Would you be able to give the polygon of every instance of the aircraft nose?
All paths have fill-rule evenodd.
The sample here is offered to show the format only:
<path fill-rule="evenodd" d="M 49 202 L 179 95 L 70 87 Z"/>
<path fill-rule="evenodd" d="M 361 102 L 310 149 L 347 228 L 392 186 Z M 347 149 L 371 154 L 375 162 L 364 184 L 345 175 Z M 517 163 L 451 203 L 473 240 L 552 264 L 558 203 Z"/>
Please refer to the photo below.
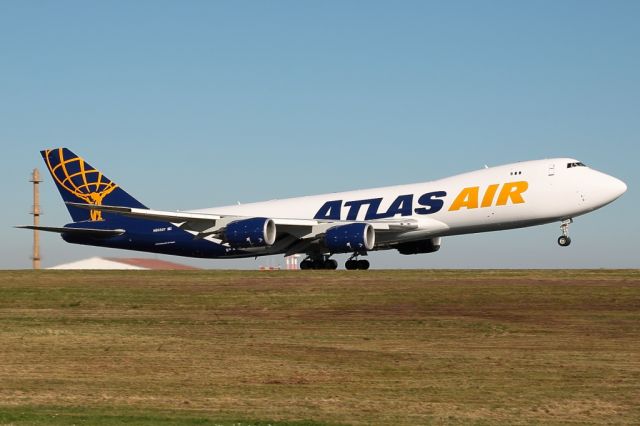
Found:
<path fill-rule="evenodd" d="M 626 192 L 627 188 L 626 183 L 619 179 L 609 175 L 605 175 L 606 179 L 605 186 L 612 200 L 614 200 L 618 198 Z"/>

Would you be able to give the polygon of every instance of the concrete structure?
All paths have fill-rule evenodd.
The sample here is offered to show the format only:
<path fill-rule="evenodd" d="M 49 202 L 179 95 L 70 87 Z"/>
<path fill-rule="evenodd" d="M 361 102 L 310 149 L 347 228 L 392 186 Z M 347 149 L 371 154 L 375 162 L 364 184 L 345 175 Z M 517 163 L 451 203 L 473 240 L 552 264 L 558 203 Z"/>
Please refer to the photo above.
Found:
<path fill-rule="evenodd" d="M 55 266 L 47 269 L 72 270 L 198 270 L 199 268 L 156 259 L 138 258 L 111 258 L 93 257 L 85 259 Z"/>

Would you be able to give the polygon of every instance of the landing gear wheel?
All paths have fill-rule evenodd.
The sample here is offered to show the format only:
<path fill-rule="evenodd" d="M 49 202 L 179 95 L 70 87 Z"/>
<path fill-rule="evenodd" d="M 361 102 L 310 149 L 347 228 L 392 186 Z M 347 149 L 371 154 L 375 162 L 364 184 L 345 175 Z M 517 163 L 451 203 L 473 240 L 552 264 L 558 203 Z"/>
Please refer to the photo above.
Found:
<path fill-rule="evenodd" d="M 369 269 L 370 265 L 369 261 L 362 259 L 363 260 L 352 259 L 348 259 L 345 264 L 345 268 L 348 270 L 365 270 Z"/>
<path fill-rule="evenodd" d="M 333 270 L 337 269 L 338 265 L 337 261 L 329 258 L 329 256 L 324 255 L 319 257 L 308 257 L 300 263 L 300 270 Z"/>
<path fill-rule="evenodd" d="M 337 261 L 333 259 L 327 259 L 324 263 L 324 269 L 330 270 L 334 270 L 337 269 L 338 265 Z"/>
<path fill-rule="evenodd" d="M 560 236 L 558 239 L 558 243 L 559 245 L 564 247 L 569 246 L 571 242 L 571 238 L 567 236 Z"/>
<path fill-rule="evenodd" d="M 567 219 L 562 221 L 560 226 L 562 233 L 562 234 L 558 239 L 558 244 L 563 247 L 569 246 L 571 242 L 571 240 L 568 234 L 568 230 L 569 226 L 573 221 L 572 219 Z"/>
<path fill-rule="evenodd" d="M 312 262 L 308 260 L 303 260 L 300 264 L 300 269 L 303 270 L 307 270 L 312 269 Z"/>
<path fill-rule="evenodd" d="M 370 265 L 369 261 L 362 259 L 364 260 L 358 260 L 357 263 L 357 269 L 362 270 L 368 270 L 370 266 Z"/>

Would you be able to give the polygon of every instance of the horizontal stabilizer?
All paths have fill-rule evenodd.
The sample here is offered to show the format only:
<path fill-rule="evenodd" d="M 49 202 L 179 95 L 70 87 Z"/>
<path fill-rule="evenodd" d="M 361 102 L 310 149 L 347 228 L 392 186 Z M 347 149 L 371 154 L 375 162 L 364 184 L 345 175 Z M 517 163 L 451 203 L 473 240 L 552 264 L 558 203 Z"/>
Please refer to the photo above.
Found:
<path fill-rule="evenodd" d="M 16 226 L 16 228 L 37 230 L 42 231 L 77 235 L 81 235 L 102 238 L 106 238 L 114 236 L 118 236 L 124 234 L 126 230 L 120 229 L 104 229 L 82 228 L 58 227 L 35 226 L 31 225 L 26 225 L 24 226 Z"/>

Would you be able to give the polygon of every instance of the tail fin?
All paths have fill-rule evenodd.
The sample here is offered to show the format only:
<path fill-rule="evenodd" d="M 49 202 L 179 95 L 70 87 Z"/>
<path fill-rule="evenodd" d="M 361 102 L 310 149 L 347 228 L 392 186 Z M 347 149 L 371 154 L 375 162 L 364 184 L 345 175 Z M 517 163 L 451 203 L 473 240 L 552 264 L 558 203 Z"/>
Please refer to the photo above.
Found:
<path fill-rule="evenodd" d="M 44 160 L 64 201 L 97 205 L 109 205 L 142 208 L 146 207 L 81 158 L 65 147 L 41 151 Z M 102 212 L 82 209 L 67 205 L 70 214 L 74 222 L 91 220 L 96 221 L 103 220 Z"/>

